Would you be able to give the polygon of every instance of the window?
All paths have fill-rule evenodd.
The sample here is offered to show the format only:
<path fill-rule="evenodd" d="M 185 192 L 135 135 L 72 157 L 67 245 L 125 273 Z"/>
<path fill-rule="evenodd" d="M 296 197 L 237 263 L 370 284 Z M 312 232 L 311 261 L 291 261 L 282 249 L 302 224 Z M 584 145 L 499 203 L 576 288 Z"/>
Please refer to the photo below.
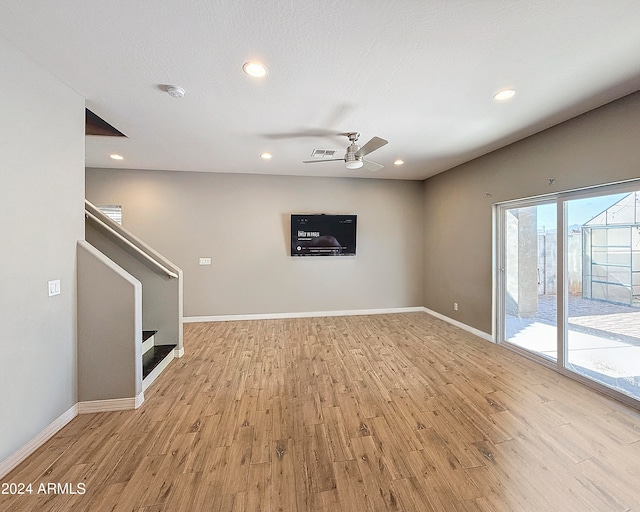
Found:
<path fill-rule="evenodd" d="M 122 206 L 116 205 L 107 205 L 105 206 L 96 206 L 99 210 L 118 224 L 122 225 Z"/>

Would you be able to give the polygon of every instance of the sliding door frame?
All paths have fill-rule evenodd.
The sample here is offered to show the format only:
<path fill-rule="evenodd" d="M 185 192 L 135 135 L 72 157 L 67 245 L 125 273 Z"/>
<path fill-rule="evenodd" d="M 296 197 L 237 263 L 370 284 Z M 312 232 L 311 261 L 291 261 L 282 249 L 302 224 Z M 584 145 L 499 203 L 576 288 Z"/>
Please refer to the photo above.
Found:
<path fill-rule="evenodd" d="M 567 368 L 568 354 L 568 291 L 565 280 L 568 264 L 565 249 L 568 242 L 567 218 L 568 202 L 573 200 L 618 193 L 632 192 L 640 189 L 640 179 L 615 183 L 496 203 L 493 212 L 494 253 L 493 304 L 493 331 L 495 343 L 588 386 L 601 393 L 616 399 L 636 409 L 640 409 L 640 401 L 628 395 L 594 380 L 585 377 Z M 547 204 L 556 202 L 557 212 L 556 218 L 557 248 L 557 317 L 556 322 L 557 342 L 557 356 L 556 361 L 543 357 L 506 340 L 506 247 L 505 212 L 510 209 Z"/>
<path fill-rule="evenodd" d="M 555 194 L 522 199 L 494 204 L 495 212 L 495 242 L 494 246 L 496 267 L 495 268 L 495 291 L 494 295 L 495 309 L 494 324 L 495 342 L 509 349 L 552 369 L 556 369 L 557 363 L 550 359 L 528 350 L 506 340 L 506 272 L 506 246 L 505 213 L 511 209 L 538 206 L 542 204 L 552 204 L 558 200 L 559 195 Z M 561 325 L 556 321 L 557 345 L 558 361 L 560 358 L 560 337 Z M 558 267 L 558 288 L 557 309 L 560 310 L 560 276 L 565 274 Z M 560 251 L 560 237 L 558 233 L 558 251 Z"/>

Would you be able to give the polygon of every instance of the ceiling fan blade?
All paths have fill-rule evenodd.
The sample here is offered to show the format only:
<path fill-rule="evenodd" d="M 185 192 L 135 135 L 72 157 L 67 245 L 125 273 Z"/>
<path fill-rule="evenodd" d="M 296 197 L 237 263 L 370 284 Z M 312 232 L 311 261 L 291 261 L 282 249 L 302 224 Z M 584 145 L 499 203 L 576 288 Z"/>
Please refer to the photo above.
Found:
<path fill-rule="evenodd" d="M 379 137 L 375 136 L 370 140 L 355 153 L 356 157 L 361 157 L 366 155 L 380 148 L 388 143 L 388 141 Z"/>
<path fill-rule="evenodd" d="M 384 165 L 372 161 L 366 160 L 362 160 L 363 164 L 363 168 L 369 170 L 367 171 L 375 172 L 384 167 Z"/>
<path fill-rule="evenodd" d="M 340 161 L 344 162 L 344 158 L 340 158 L 336 159 L 320 159 L 307 161 L 303 161 L 303 163 L 314 163 L 325 162 Z"/>

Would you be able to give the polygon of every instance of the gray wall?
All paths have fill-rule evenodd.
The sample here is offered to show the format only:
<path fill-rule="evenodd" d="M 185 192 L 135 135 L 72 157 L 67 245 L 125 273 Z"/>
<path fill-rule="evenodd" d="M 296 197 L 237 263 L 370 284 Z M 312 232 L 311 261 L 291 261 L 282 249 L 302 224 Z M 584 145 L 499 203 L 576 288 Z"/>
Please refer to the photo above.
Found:
<path fill-rule="evenodd" d="M 489 334 L 492 327 L 492 219 L 493 203 L 640 177 L 640 93 L 636 93 L 461 166 L 428 179 L 424 184 L 425 253 L 424 268 L 424 306 Z M 453 302 L 459 302 L 459 311 L 453 311 Z M 548 178 L 555 178 L 555 183 L 550 186 Z"/>
<path fill-rule="evenodd" d="M 180 279 L 170 278 L 160 271 L 150 266 L 127 246 L 116 242 L 113 238 L 106 235 L 104 230 L 97 227 L 90 221 L 86 221 L 85 226 L 85 240 L 138 280 L 142 286 L 142 325 L 141 329 L 158 331 L 154 337 L 155 345 L 177 345 L 177 349 L 182 349 L 183 329 L 180 313 Z"/>
<path fill-rule="evenodd" d="M 139 171 L 87 169 L 86 198 L 95 205 L 118 204 L 123 206 L 123 225 L 180 267 L 184 273 L 184 317 L 234 314 L 256 314 L 408 307 L 422 305 L 422 183 L 413 181 L 318 178 L 153 171 Z M 295 258 L 289 256 L 289 213 L 353 213 L 358 215 L 357 257 Z M 198 266 L 198 257 L 212 257 L 212 266 Z"/>
<path fill-rule="evenodd" d="M 84 154 L 84 100 L 52 76 L 43 71 L 0 37 L 0 65 L 3 89 L 11 92 L 0 96 L 0 194 L 3 216 L 0 226 L 0 347 L 0 461 L 7 459 L 76 403 L 76 241 L 83 238 Z M 61 295 L 48 298 L 47 281 L 61 279 Z"/>

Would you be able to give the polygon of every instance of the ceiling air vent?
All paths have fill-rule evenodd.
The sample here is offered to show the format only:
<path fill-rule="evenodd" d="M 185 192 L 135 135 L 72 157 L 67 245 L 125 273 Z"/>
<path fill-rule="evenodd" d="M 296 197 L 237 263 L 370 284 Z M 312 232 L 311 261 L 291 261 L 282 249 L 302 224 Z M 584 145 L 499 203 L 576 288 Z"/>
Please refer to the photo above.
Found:
<path fill-rule="evenodd" d="M 337 150 L 333 149 L 314 149 L 312 152 L 311 156 L 312 158 L 323 159 L 327 159 L 334 158 L 335 154 L 336 154 Z"/>

